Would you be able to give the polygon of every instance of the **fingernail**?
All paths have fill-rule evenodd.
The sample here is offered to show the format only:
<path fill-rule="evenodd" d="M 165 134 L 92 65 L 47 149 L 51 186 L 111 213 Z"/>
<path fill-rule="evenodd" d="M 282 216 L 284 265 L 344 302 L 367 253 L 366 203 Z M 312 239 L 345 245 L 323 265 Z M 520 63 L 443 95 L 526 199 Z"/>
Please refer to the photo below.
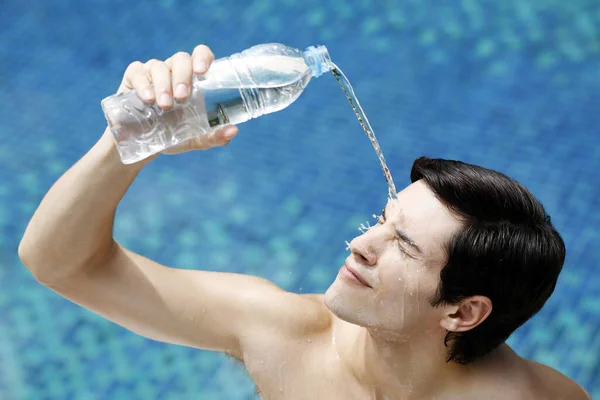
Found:
<path fill-rule="evenodd" d="M 205 62 L 201 61 L 195 61 L 194 64 L 194 68 L 195 72 L 201 73 L 205 72 L 207 68 L 207 64 Z"/>
<path fill-rule="evenodd" d="M 149 89 L 147 89 L 143 91 L 142 95 L 145 100 L 149 101 L 153 99 L 153 92 Z"/>
<path fill-rule="evenodd" d="M 162 95 L 161 93 L 159 100 L 159 104 L 162 106 L 170 106 L 171 104 L 171 96 L 167 93 L 163 93 Z"/>
<path fill-rule="evenodd" d="M 188 89 L 186 84 L 180 83 L 181 84 L 177 85 L 175 92 L 175 97 L 179 98 L 183 98 L 187 97 L 188 93 Z"/>

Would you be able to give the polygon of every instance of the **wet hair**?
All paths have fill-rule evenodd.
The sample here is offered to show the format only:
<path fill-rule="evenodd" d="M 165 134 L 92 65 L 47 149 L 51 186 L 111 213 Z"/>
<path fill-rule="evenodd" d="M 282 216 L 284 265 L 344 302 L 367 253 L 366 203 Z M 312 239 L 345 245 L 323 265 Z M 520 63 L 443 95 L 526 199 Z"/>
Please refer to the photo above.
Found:
<path fill-rule="evenodd" d="M 541 203 L 521 184 L 501 173 L 481 167 L 457 161 L 421 157 L 414 161 L 411 173 L 411 182 L 423 180 L 439 200 L 457 217 L 462 221 L 462 226 L 446 245 L 447 261 L 440 274 L 440 282 L 437 292 L 430 300 L 431 305 L 457 304 L 470 296 L 479 295 L 488 297 L 492 303 L 492 313 L 480 324 L 467 332 L 448 332 L 444 342 L 449 349 L 447 361 L 467 364 L 489 353 L 503 343 L 519 327 L 539 311 L 553 292 L 564 262 L 566 251 L 563 240 L 552 224 Z"/>

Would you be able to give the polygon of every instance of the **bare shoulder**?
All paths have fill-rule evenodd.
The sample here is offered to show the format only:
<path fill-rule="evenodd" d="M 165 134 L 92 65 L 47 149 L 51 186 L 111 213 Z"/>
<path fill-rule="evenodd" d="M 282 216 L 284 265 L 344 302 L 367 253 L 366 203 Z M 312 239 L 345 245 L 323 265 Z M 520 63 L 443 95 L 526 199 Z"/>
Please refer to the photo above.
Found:
<path fill-rule="evenodd" d="M 291 329 L 300 336 L 318 334 L 329 329 L 332 322 L 332 314 L 323 302 L 322 295 L 312 294 L 299 294 L 288 292 L 286 293 L 287 301 L 287 305 L 292 308 L 282 310 L 289 319 Z"/>
<path fill-rule="evenodd" d="M 277 372 L 282 365 L 286 365 L 299 358 L 307 359 L 310 351 L 317 348 L 322 349 L 321 343 L 330 330 L 333 322 L 333 315 L 324 304 L 320 295 L 304 294 L 281 291 L 270 299 L 271 306 L 276 317 L 271 319 L 269 324 L 260 328 L 260 332 L 254 332 L 243 337 L 243 362 L 253 378 L 261 380 L 261 376 L 272 376 L 273 371 Z"/>
<path fill-rule="evenodd" d="M 540 363 L 522 358 L 511 349 L 508 345 L 504 344 L 484 359 L 478 361 L 476 365 L 476 380 L 479 384 L 474 386 L 479 397 L 484 392 L 487 398 L 501 399 L 522 400 L 536 399 L 543 400 L 592 400 L 586 391 L 573 380 L 554 369 Z"/>
<path fill-rule="evenodd" d="M 548 399 L 557 400 L 563 399 L 568 400 L 591 400 L 590 395 L 575 381 L 556 370 L 550 367 L 534 361 L 529 360 L 525 360 L 531 375 L 534 386 L 534 390 L 541 396 Z"/>
<path fill-rule="evenodd" d="M 326 331 L 330 328 L 332 321 L 332 314 L 325 306 L 320 295 L 310 294 L 298 294 L 291 292 L 281 291 L 269 299 L 272 317 L 264 328 L 264 334 L 254 335 L 254 339 L 247 345 L 256 349 L 261 349 L 265 346 L 274 347 L 280 344 L 284 345 L 290 343 L 290 340 L 309 339 Z M 249 339 L 253 336 L 249 336 L 245 339 Z"/>

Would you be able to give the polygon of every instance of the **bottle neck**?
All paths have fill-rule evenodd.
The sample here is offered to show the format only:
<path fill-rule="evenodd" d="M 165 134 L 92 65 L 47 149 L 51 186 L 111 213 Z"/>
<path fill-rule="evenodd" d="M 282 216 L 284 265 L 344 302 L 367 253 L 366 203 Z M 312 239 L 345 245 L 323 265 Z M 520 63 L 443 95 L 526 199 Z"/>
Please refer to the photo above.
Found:
<path fill-rule="evenodd" d="M 313 77 L 318 77 L 327 72 L 331 71 L 335 66 L 331 61 L 331 59 L 327 49 L 325 46 L 309 46 L 304 52 L 304 58 L 306 63 L 309 67 L 311 71 Z"/>

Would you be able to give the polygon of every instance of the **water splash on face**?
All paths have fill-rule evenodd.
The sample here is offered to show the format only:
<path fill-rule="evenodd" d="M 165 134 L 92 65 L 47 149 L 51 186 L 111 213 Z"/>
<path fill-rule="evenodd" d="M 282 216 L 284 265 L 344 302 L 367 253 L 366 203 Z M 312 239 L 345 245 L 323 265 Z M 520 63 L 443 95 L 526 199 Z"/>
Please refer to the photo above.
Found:
<path fill-rule="evenodd" d="M 417 294 L 417 314 L 420 314 L 420 299 L 419 295 L 420 283 L 421 279 L 419 278 L 417 281 L 417 290 L 416 288 Z"/>
<path fill-rule="evenodd" d="M 364 234 L 365 233 L 374 227 L 375 226 L 371 226 L 371 223 L 367 220 L 366 222 L 362 223 L 361 224 L 358 229 L 360 232 Z M 380 217 L 375 214 L 372 214 L 372 218 L 375 220 L 375 224 L 377 224 L 379 221 Z"/>
<path fill-rule="evenodd" d="M 370 221 L 366 221 L 366 223 L 361 223 L 361 224 L 358 229 L 360 232 L 364 234 L 365 233 L 372 228 L 372 227 L 369 222 Z"/>
<path fill-rule="evenodd" d="M 402 326 L 404 326 L 405 322 L 406 314 L 407 310 L 406 307 L 407 301 L 406 294 L 407 292 L 406 285 L 403 285 L 403 301 L 402 320 Z"/>
<path fill-rule="evenodd" d="M 364 234 L 374 227 L 375 226 L 370 224 L 372 223 L 367 220 L 359 225 L 358 230 L 362 234 Z M 375 215 L 377 214 L 372 214 L 372 218 L 376 219 L 375 220 L 375 224 L 377 224 L 380 219 L 380 216 Z M 351 246 L 349 242 L 345 241 L 346 246 L 345 250 L 349 251 L 351 250 Z"/>

